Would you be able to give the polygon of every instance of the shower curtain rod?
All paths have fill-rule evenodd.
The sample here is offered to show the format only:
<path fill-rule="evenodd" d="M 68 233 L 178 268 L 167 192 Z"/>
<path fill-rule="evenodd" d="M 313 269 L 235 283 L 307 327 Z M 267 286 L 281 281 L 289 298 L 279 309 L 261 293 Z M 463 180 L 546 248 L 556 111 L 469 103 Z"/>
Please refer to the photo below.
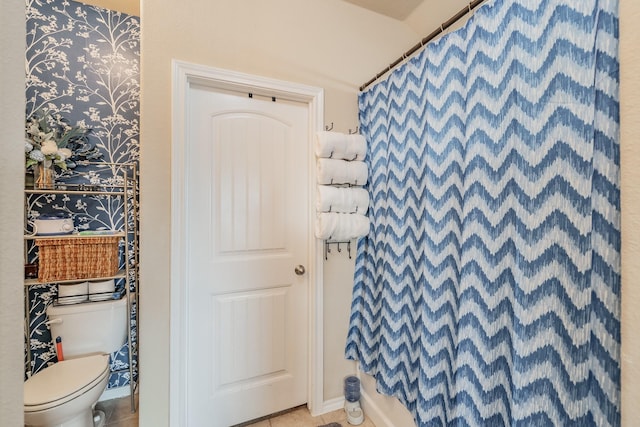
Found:
<path fill-rule="evenodd" d="M 406 52 L 399 58 L 388 66 L 374 77 L 366 83 L 360 86 L 359 90 L 362 91 L 371 84 L 393 69 L 404 60 L 408 58 L 418 50 L 443 32 L 459 20 L 485 1 L 486 0 L 474 0 L 435 30 Z"/>

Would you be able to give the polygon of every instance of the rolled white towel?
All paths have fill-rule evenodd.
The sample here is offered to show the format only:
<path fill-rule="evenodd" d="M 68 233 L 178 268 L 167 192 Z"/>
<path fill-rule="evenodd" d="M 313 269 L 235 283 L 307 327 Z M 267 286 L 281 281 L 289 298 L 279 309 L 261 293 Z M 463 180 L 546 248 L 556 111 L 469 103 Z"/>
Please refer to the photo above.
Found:
<path fill-rule="evenodd" d="M 316 133 L 316 143 L 315 150 L 317 158 L 327 158 L 352 161 L 357 160 L 361 161 L 365 159 L 366 153 L 366 139 L 360 134 L 345 134 L 336 132 L 324 131 Z"/>
<path fill-rule="evenodd" d="M 58 287 L 58 304 L 73 304 L 88 301 L 88 282 L 85 281 L 80 283 L 70 284 L 60 284 Z"/>
<path fill-rule="evenodd" d="M 369 204 L 369 194 L 364 188 L 348 188 L 320 185 L 317 187 L 316 210 L 318 212 L 353 213 L 366 214 Z"/>
<path fill-rule="evenodd" d="M 363 215 L 358 214 L 336 213 L 321 213 L 317 215 L 316 224 L 316 228 L 315 232 L 317 238 L 325 240 L 338 241 L 345 241 L 364 236 L 368 234 L 370 226 L 369 218 Z"/>
<path fill-rule="evenodd" d="M 89 293 L 89 301 L 101 301 L 113 299 L 112 298 L 115 291 L 115 279 L 109 279 L 104 281 L 90 282 L 88 283 Z"/>
<path fill-rule="evenodd" d="M 345 151 L 349 144 L 349 135 L 337 132 L 321 131 L 316 134 L 316 140 L 315 153 L 318 158 L 322 158 L 345 159 Z"/>
<path fill-rule="evenodd" d="M 368 177 L 368 169 L 366 163 L 359 161 L 350 161 L 331 159 L 319 158 L 317 161 L 317 180 L 319 184 L 327 185 L 336 184 L 347 184 L 363 186 L 366 182 Z"/>
<path fill-rule="evenodd" d="M 348 135 L 347 144 L 343 158 L 350 161 L 357 160 L 361 161 L 365 159 L 366 153 L 366 140 L 364 136 L 360 134 L 352 134 Z"/>

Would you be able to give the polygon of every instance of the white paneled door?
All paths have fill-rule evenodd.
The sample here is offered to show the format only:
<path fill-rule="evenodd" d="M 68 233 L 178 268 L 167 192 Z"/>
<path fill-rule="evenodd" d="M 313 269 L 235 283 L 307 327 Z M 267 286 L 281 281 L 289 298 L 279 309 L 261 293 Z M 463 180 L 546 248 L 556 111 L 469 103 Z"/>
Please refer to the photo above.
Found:
<path fill-rule="evenodd" d="M 186 201 L 187 301 L 186 412 L 189 426 L 226 427 L 302 404 L 307 401 L 308 322 L 308 275 L 304 270 L 308 263 L 310 215 L 308 175 L 310 150 L 307 104 L 208 88 L 192 85 L 187 94 Z"/>

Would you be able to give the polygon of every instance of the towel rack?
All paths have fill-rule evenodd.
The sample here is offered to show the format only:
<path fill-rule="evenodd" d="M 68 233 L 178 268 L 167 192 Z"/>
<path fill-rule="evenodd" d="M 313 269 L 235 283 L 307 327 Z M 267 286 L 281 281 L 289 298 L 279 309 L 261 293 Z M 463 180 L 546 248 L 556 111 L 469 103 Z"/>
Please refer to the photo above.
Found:
<path fill-rule="evenodd" d="M 342 250 L 340 246 L 342 244 L 346 244 L 348 253 L 349 259 L 352 259 L 351 252 L 351 241 L 333 241 L 325 240 L 324 243 L 325 243 L 324 248 L 324 254 L 325 260 L 328 260 L 328 254 L 331 253 L 331 249 L 330 245 L 334 244 L 335 245 L 337 246 L 337 251 L 340 253 Z"/>
<path fill-rule="evenodd" d="M 349 259 L 352 259 L 351 248 L 351 240 L 331 240 L 330 236 L 329 238 L 324 240 L 324 259 L 328 261 L 328 256 L 332 250 L 332 245 L 335 245 L 338 252 L 341 253 L 344 245 L 346 246 Z M 364 183 L 360 183 L 356 180 L 355 184 L 335 182 L 332 178 L 328 184 L 317 184 L 320 186 L 330 186 L 342 188 L 361 187 L 366 184 L 366 180 Z M 356 126 L 354 131 L 351 127 L 348 131 L 348 135 L 354 135 L 359 134 L 359 126 Z M 325 124 L 324 128 L 327 133 L 334 129 L 334 122 L 332 122 L 328 125 Z M 347 159 L 340 157 L 340 160 L 347 162 L 354 161 L 358 159 L 357 153 L 353 159 Z M 334 153 L 332 150 L 327 157 L 325 152 L 324 158 L 333 159 Z M 359 214 L 357 207 L 356 210 L 351 214 Z M 333 211 L 333 207 L 329 206 L 329 213 Z"/>
<path fill-rule="evenodd" d="M 358 134 L 359 132 L 359 126 L 356 126 L 355 130 L 353 130 L 350 128 L 348 129 L 348 133 L 349 135 Z M 330 122 L 332 123 L 329 125 L 325 125 L 325 131 L 332 131 L 334 127 L 334 122 Z M 252 94 L 250 94 L 250 97 L 252 97 Z"/>

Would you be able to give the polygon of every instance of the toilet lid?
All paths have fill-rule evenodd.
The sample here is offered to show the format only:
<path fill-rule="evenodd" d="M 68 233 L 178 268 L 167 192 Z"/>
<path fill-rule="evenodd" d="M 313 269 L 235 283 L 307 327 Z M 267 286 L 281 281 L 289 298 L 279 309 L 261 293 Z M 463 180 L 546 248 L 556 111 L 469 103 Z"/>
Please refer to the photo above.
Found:
<path fill-rule="evenodd" d="M 102 376 L 109 369 L 108 362 L 108 355 L 93 355 L 90 356 L 66 360 L 55 364 L 39 372 L 28 379 L 24 384 L 24 406 L 42 405 L 62 400 L 89 385 Z"/>

